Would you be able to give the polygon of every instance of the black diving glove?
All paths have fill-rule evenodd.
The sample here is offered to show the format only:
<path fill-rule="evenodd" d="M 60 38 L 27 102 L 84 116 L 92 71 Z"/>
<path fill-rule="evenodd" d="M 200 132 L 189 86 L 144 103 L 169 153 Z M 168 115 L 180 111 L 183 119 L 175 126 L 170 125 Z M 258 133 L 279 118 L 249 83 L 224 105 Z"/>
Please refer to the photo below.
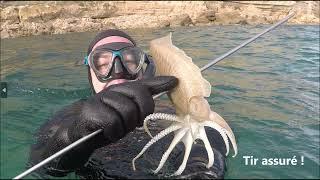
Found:
<path fill-rule="evenodd" d="M 146 116 L 154 112 L 154 102 L 152 95 L 167 91 L 175 87 L 178 82 L 177 78 L 170 76 L 161 76 L 132 82 L 128 82 L 111 86 L 88 99 L 83 106 L 81 114 L 79 119 L 75 121 L 73 126 L 69 131 L 71 140 L 74 141 L 99 129 L 103 129 L 104 145 L 118 140 L 125 136 L 128 133 L 132 131 L 138 126 L 142 126 L 144 120 Z"/>
<path fill-rule="evenodd" d="M 45 174 L 56 176 L 64 176 L 73 171 L 83 166 L 95 149 L 116 141 L 120 139 L 133 130 L 138 126 L 142 126 L 144 118 L 148 115 L 154 112 L 154 102 L 152 96 L 161 92 L 170 90 L 176 86 L 178 82 L 177 78 L 170 76 L 162 76 L 110 86 L 109 88 L 98 93 L 86 100 L 80 100 L 74 103 L 58 112 L 48 121 L 40 129 L 37 136 L 38 138 L 37 143 L 32 146 L 30 154 L 30 165 L 36 164 L 79 139 L 99 129 L 103 129 L 103 133 L 98 134 L 86 141 L 78 145 L 49 163 L 43 169 Z"/>

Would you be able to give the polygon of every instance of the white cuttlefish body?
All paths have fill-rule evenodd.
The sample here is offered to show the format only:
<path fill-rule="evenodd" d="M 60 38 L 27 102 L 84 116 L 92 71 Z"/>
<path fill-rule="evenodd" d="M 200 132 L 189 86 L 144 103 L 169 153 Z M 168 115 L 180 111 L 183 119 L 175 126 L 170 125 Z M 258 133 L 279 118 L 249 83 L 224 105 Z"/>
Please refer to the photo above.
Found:
<path fill-rule="evenodd" d="M 170 133 L 174 131 L 175 135 L 168 149 L 163 155 L 157 168 L 153 173 L 156 173 L 160 171 L 173 149 L 179 142 L 183 142 L 186 148 L 183 161 L 179 168 L 173 175 L 180 175 L 186 167 L 187 161 L 193 144 L 196 139 L 199 139 L 203 141 L 208 154 L 208 161 L 207 168 L 210 168 L 214 162 L 214 154 L 204 128 L 205 126 L 213 128 L 219 132 L 225 142 L 227 153 L 226 151 L 226 156 L 229 152 L 229 138 L 236 154 L 233 157 L 237 155 L 237 147 L 234 135 L 231 129 L 222 117 L 210 109 L 210 106 L 204 97 L 209 97 L 211 93 L 211 84 L 202 77 L 200 69 L 193 63 L 191 58 L 187 56 L 184 52 L 172 44 L 171 33 L 167 36 L 151 41 L 150 46 L 150 52 L 156 65 L 158 75 L 168 75 L 177 77 L 179 80 L 179 84 L 169 94 L 169 96 L 176 109 L 177 115 L 160 113 L 151 114 L 145 118 L 144 125 L 145 130 L 152 138 L 145 146 L 142 150 L 132 161 L 134 170 L 136 169 L 134 164 L 135 160 L 141 156 L 151 145 Z M 147 127 L 148 120 L 155 120 L 160 119 L 171 121 L 173 122 L 169 127 L 161 131 L 160 133 L 153 137 L 150 133 Z"/>

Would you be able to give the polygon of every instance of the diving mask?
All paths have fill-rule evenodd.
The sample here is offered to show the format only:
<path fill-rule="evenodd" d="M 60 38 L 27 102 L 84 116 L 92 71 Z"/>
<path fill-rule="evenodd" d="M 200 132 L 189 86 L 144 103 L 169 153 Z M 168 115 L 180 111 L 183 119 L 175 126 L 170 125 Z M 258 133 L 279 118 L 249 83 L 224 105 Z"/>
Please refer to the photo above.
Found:
<path fill-rule="evenodd" d="M 121 74 L 121 78 L 131 80 L 137 79 L 140 73 L 143 69 L 143 66 L 146 62 L 147 66 L 145 72 L 141 72 L 144 74 L 153 76 L 155 71 L 153 62 L 149 59 L 145 53 L 139 48 L 127 43 L 123 43 L 119 42 L 120 43 L 112 43 L 103 45 L 96 48 L 85 58 L 84 64 L 88 65 L 92 68 L 100 82 L 105 82 L 112 79 L 118 79 L 112 76 L 116 74 Z"/>

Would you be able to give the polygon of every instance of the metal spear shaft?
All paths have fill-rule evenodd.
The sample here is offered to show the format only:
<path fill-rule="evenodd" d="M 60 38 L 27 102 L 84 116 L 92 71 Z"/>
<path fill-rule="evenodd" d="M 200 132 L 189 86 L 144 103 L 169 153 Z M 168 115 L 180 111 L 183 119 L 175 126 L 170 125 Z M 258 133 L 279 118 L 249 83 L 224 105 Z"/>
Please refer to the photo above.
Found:
<path fill-rule="evenodd" d="M 209 63 L 200 69 L 201 71 L 201 72 L 207 69 L 225 58 L 229 56 L 243 47 L 252 42 L 261 36 L 275 28 L 279 26 L 288 20 L 292 17 L 293 17 L 295 13 L 292 13 L 287 16 L 282 20 L 273 25 L 259 34 L 247 40 L 238 46 L 230 50 L 224 54 L 213 60 Z M 166 93 L 168 91 L 157 94 L 159 95 L 154 96 L 154 100 L 155 99 L 161 96 Z"/>
<path fill-rule="evenodd" d="M 83 142 L 89 139 L 102 131 L 102 129 L 100 129 L 74 142 L 68 146 L 59 151 L 53 155 L 42 161 L 36 165 L 27 170 L 19 175 L 13 178 L 14 179 L 19 179 L 25 176 L 34 171 L 42 166 L 46 164 L 57 157 L 70 150 L 74 147 Z"/>
<path fill-rule="evenodd" d="M 225 58 L 229 56 L 243 47 L 252 42 L 261 36 L 284 23 L 294 16 L 295 12 L 285 17 L 284 19 L 273 25 L 259 34 L 244 42 L 238 46 L 230 50 L 224 54 L 213 60 L 209 63 L 200 69 L 202 71 L 201 72 L 207 69 Z M 17 176 L 12 179 L 20 179 L 34 171 L 59 156 L 70 150 L 74 147 L 89 139 L 99 133 L 103 131 L 100 129 L 74 142 L 68 146 L 59 151 L 53 155 L 44 160 Z M 163 92 L 159 94 L 152 97 L 155 99 L 168 92 Z"/>

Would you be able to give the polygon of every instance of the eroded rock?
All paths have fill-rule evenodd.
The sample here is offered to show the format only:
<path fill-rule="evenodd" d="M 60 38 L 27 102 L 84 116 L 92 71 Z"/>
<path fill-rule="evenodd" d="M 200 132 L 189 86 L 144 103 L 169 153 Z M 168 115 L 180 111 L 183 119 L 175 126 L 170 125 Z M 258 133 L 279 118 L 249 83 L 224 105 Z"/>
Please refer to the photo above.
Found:
<path fill-rule="evenodd" d="M 216 20 L 215 12 L 212 10 L 204 12 L 203 12 L 199 14 L 199 16 L 195 19 L 195 23 L 208 23 L 212 22 Z"/>
<path fill-rule="evenodd" d="M 295 24 L 319 24 L 319 1 L 250 1 L 150 1 L 78 1 L 29 1 L 17 2 L 3 1 L 0 6 L 1 10 L 1 38 L 35 35 L 40 34 L 57 34 L 71 32 L 95 31 L 110 28 L 118 28 L 122 29 L 137 28 L 155 28 L 183 26 L 222 24 L 239 24 L 243 25 L 250 24 L 261 24 L 274 23 L 286 16 L 289 12 L 296 11 L 295 17 L 289 20 L 288 23 Z"/>
<path fill-rule="evenodd" d="M 187 26 L 191 24 L 192 24 L 192 20 L 188 14 L 183 14 L 181 15 L 175 15 L 171 16 L 170 25 L 171 27 L 182 26 Z"/>
<path fill-rule="evenodd" d="M 2 22 L 13 23 L 19 23 L 20 19 L 19 21 L 19 14 L 18 16 L 19 9 L 16 7 L 8 7 L 6 8 L 2 8 L 1 11 L 1 24 Z"/>

